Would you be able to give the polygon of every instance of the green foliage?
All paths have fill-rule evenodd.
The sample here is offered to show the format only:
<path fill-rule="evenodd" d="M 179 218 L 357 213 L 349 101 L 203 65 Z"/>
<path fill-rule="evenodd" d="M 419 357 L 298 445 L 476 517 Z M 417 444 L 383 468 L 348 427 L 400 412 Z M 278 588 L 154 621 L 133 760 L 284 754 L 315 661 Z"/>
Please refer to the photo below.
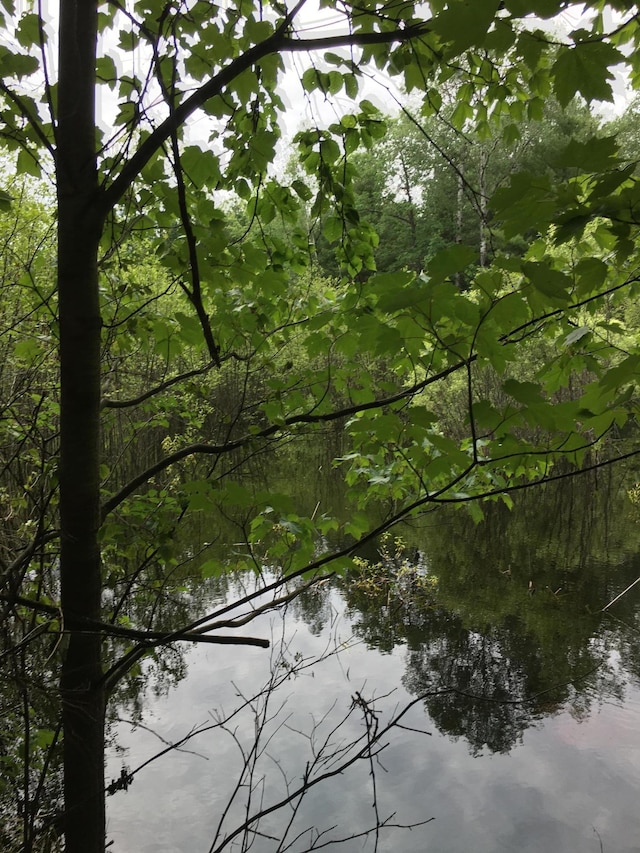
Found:
<path fill-rule="evenodd" d="M 560 25 L 567 5 L 559 0 L 439 0 L 430 4 L 320 5 L 344 21 L 330 36 L 309 36 L 297 13 L 278 4 L 232 7 L 139 0 L 109 14 L 81 5 L 49 22 L 34 4 L 1 3 L 0 137 L 8 162 L 0 193 L 2 450 L 3 588 L 8 642 L 17 648 L 39 619 L 56 638 L 61 626 L 45 621 L 60 597 L 65 626 L 86 611 L 112 639 L 112 655 L 126 655 L 123 637 L 108 625 L 168 632 L 171 609 L 191 582 L 218 581 L 222 567 L 269 569 L 280 583 L 342 561 L 358 545 L 400 520 L 444 503 L 467 506 L 480 519 L 479 498 L 510 501 L 510 492 L 592 462 L 615 432 L 635 429 L 640 353 L 637 334 L 638 252 L 637 107 L 605 129 L 589 112 L 591 102 L 611 100 L 614 69 L 626 68 L 632 86 L 638 85 L 639 17 L 628 3 L 614 4 L 621 24 L 608 33 L 600 0 L 586 3 L 581 29 L 551 33 L 536 18 Z M 289 53 L 307 57 L 299 78 L 301 103 L 339 105 L 330 117 L 296 128 L 289 174 L 277 166 L 285 128 L 282 77 Z M 312 496 L 320 478 L 302 463 L 304 449 L 322 440 L 333 429 L 331 461 L 343 477 L 345 506 L 339 512 Z M 410 93 L 400 118 L 388 119 L 364 95 L 364 80 L 378 69 Z M 98 647 L 74 624 L 70 639 L 101 673 Z M 208 553 L 221 531 L 220 513 L 234 528 L 226 561 Z M 276 472 L 289 463 L 303 471 L 294 487 Z M 46 60 L 62 38 L 61 78 Z M 86 506 L 93 515 L 77 536 L 69 531 Z M 49 726 L 38 721 L 33 742 L 46 749 Z M 60 235 L 58 280 L 54 276 L 54 221 Z M 69 583 L 69 553 L 85 547 Z M 33 595 L 33 623 L 17 594 Z M 104 113 L 95 124 L 94 94 Z M 57 353 L 64 364 L 60 394 Z M 108 591 L 99 614 L 100 586 Z"/>
<path fill-rule="evenodd" d="M 380 606 L 388 608 L 396 612 L 398 605 L 428 607 L 432 601 L 438 586 L 438 579 L 417 563 L 408 552 L 408 546 L 400 536 L 391 541 L 391 534 L 385 533 L 381 538 L 379 546 L 379 559 L 376 563 L 361 557 L 353 557 L 353 570 L 347 573 L 346 582 L 351 590 L 357 595 L 372 600 Z"/>
<path fill-rule="evenodd" d="M 456 111 L 473 109 L 469 103 L 475 90 L 469 83 L 460 83 L 456 91 L 450 80 L 444 91 L 446 100 L 435 113 L 420 120 L 408 111 L 392 122 L 385 138 L 372 149 L 357 156 L 356 196 L 359 208 L 375 228 L 380 238 L 375 254 L 378 270 L 396 270 L 405 266 L 418 271 L 425 269 L 435 253 L 456 243 L 464 246 L 469 256 L 454 262 L 453 272 L 459 285 L 465 284 L 473 266 L 485 266 L 498 251 L 522 252 L 525 240 L 539 223 L 542 231 L 549 222 L 540 219 L 541 189 L 564 179 L 571 167 L 589 168 L 588 155 L 595 171 L 610 165 L 603 148 L 612 145 L 596 137 L 597 123 L 586 105 L 573 100 L 566 110 L 550 99 L 545 112 L 535 117 L 503 117 L 493 129 L 485 113 L 464 134 L 454 128 Z M 507 222 L 500 222 L 504 205 L 513 199 Z M 493 194 L 511 178 L 513 192 Z M 531 194 L 531 205 L 519 206 Z M 488 204 L 492 195 L 499 209 Z M 601 149 L 605 159 L 596 154 Z"/>

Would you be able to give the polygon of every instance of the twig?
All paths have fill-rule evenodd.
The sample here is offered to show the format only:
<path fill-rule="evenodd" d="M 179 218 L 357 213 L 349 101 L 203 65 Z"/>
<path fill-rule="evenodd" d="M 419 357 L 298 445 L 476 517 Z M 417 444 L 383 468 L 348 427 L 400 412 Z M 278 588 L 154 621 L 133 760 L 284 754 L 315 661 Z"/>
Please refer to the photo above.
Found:
<path fill-rule="evenodd" d="M 630 584 L 627 588 L 620 593 L 612 600 L 608 604 L 602 608 L 601 612 L 604 612 L 621 598 L 637 584 L 640 582 L 640 576 L 634 582 Z"/>
<path fill-rule="evenodd" d="M 603 843 L 600 835 L 598 831 L 594 825 L 592 828 L 597 837 L 599 841 L 600 851 L 600 853 L 603 853 Z"/>

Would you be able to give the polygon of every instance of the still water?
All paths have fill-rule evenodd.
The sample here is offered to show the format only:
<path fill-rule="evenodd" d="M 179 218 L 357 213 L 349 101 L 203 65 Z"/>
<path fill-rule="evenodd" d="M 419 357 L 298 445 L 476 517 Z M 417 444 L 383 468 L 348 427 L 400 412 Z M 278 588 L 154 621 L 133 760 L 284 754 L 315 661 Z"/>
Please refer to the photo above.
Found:
<path fill-rule="evenodd" d="M 155 690 L 152 671 L 141 713 L 119 708 L 106 780 L 136 770 L 131 787 L 108 798 L 108 840 L 116 853 L 158 853 L 253 849 L 257 853 L 310 850 L 507 853 L 530 851 L 638 853 L 640 844 L 640 583 L 604 614 L 598 611 L 640 575 L 640 510 L 628 501 L 623 481 L 581 481 L 521 500 L 512 512 L 493 506 L 480 526 L 460 514 L 430 516 L 399 532 L 401 542 L 383 545 L 384 559 L 372 552 L 367 559 L 383 564 L 371 584 L 353 576 L 305 595 L 278 613 L 258 618 L 246 633 L 271 639 L 271 649 L 201 646 L 185 650 L 186 676 L 172 688 Z M 234 830 L 259 811 L 265 815 L 244 834 Z M 366 741 L 390 725 L 368 754 Z M 304 779 L 310 788 L 299 796 Z"/>

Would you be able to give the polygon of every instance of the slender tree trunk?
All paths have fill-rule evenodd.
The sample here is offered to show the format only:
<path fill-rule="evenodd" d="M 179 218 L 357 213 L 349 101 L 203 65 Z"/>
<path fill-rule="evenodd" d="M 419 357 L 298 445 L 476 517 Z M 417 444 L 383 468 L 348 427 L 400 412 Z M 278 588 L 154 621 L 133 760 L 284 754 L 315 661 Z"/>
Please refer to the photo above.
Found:
<path fill-rule="evenodd" d="M 456 213 L 455 240 L 456 244 L 462 244 L 464 193 L 465 188 L 464 171 L 464 164 L 461 162 L 459 166 L 457 178 L 457 200 Z M 462 290 L 464 286 L 464 274 L 458 271 L 455 275 L 455 281 L 458 288 Z"/>
<path fill-rule="evenodd" d="M 408 168 L 404 158 L 401 153 L 400 158 L 403 176 L 404 189 L 408 205 L 408 221 L 411 237 L 411 245 L 414 257 L 417 247 L 417 225 L 415 211 L 415 205 L 413 201 L 413 197 L 411 180 Z M 417 272 L 421 271 L 424 258 L 421 258 L 413 265 Z"/>
<path fill-rule="evenodd" d="M 99 499 L 100 434 L 99 427 L 101 325 L 98 298 L 97 256 L 101 226 L 98 216 L 95 125 L 95 74 L 97 7 L 95 0 L 61 0 L 57 148 L 58 222 L 58 271 L 61 375 L 60 498 L 61 552 L 61 603 L 65 629 L 70 635 L 62 667 L 61 686 L 64 745 L 64 776 L 66 853 L 104 853 L 104 693 L 101 685 L 101 637 L 80 632 L 76 616 L 100 618 L 101 570 L 97 535 L 100 522 Z"/>
<path fill-rule="evenodd" d="M 486 173 L 488 157 L 484 147 L 481 143 L 480 148 L 479 189 L 479 201 L 480 207 L 479 230 L 479 256 L 480 266 L 484 268 L 488 265 L 487 228 L 488 202 L 486 182 Z"/>

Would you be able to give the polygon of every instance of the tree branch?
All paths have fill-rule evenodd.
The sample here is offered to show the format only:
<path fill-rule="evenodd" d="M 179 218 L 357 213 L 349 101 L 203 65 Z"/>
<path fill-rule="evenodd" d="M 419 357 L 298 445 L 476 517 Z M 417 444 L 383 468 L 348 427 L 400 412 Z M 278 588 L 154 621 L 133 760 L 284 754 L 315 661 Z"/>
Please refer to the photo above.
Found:
<path fill-rule="evenodd" d="M 209 628 L 192 631 L 175 631 L 171 633 L 160 631 L 134 629 L 90 619 L 86 617 L 67 613 L 66 617 L 67 627 L 73 626 L 86 633 L 99 633 L 105 636 L 126 638 L 136 640 L 143 644 L 155 646 L 181 641 L 227 645 L 248 645 L 266 648 L 270 647 L 270 640 L 252 637 L 238 637 L 230 635 L 212 635 L 205 633 Z M 33 610 L 47 613 L 58 618 L 61 612 L 60 607 L 21 596 L 10 596 L 0 593 L 0 600 L 23 606 Z"/>
<path fill-rule="evenodd" d="M 297 6 L 281 23 L 272 35 L 233 60 L 218 73 L 183 101 L 157 128 L 153 130 L 128 161 L 112 184 L 100 193 L 97 203 L 103 217 L 117 204 L 148 162 L 177 129 L 181 127 L 193 113 L 203 106 L 207 101 L 220 94 L 233 80 L 266 57 L 275 53 L 313 51 L 344 46 L 363 46 L 407 41 L 425 35 L 430 29 L 425 23 L 388 32 L 354 33 L 322 38 L 304 39 L 293 39 L 286 35 L 298 8 Z"/>
<path fill-rule="evenodd" d="M 0 79 L 0 91 L 15 105 L 22 116 L 31 126 L 43 146 L 51 156 L 55 160 L 55 149 L 46 134 L 42 125 L 36 116 L 27 107 L 24 103 L 21 97 L 14 92 Z M 29 150 L 24 144 L 25 150 Z M 36 160 L 38 159 L 33 155 Z"/>
<path fill-rule="evenodd" d="M 156 475 L 185 458 L 196 455 L 221 455 L 243 447 L 262 438 L 268 438 L 282 431 L 284 427 L 308 424 L 329 423 L 363 411 L 381 408 L 406 399 L 419 391 L 464 367 L 465 361 L 450 367 L 433 376 L 419 382 L 407 389 L 385 398 L 351 406 L 323 414 L 304 414 L 292 416 L 286 419 L 283 424 L 273 424 L 254 434 L 250 434 L 221 445 L 213 445 L 199 443 L 187 446 L 167 456 L 147 469 L 127 483 L 122 489 L 103 504 L 102 513 L 102 520 L 139 487 Z"/>
<path fill-rule="evenodd" d="M 174 385 L 196 376 L 203 375 L 210 371 L 213 366 L 213 362 L 210 362 L 202 368 L 197 368 L 178 375 L 171 378 L 148 390 L 137 397 L 126 400 L 114 400 L 106 398 L 101 401 L 101 409 L 118 409 L 131 408 L 139 405 L 154 396 L 161 393 Z"/>

